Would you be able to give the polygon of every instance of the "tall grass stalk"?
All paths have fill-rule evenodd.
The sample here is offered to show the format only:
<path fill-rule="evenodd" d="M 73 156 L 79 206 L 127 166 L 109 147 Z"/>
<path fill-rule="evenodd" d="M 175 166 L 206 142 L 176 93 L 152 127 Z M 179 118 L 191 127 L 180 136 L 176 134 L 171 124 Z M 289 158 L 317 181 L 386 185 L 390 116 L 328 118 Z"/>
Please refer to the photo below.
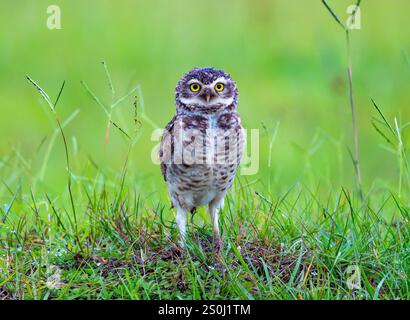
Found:
<path fill-rule="evenodd" d="M 109 140 L 111 125 L 112 125 L 116 128 L 124 135 L 134 143 L 135 143 L 135 137 L 133 138 L 123 129 L 116 123 L 112 119 L 114 110 L 119 106 L 127 99 L 133 95 L 136 95 L 140 103 L 141 107 L 141 112 L 139 117 L 144 120 L 154 129 L 159 127 L 145 114 L 144 105 L 144 101 L 140 85 L 137 85 L 134 87 L 127 93 L 123 96 L 115 100 L 115 90 L 113 84 L 111 75 L 107 66 L 106 62 L 103 61 L 102 63 L 111 93 L 111 101 L 109 105 L 106 104 L 93 92 L 85 81 L 80 81 L 84 88 L 90 96 L 97 104 L 103 111 L 107 117 L 107 123 L 105 137 L 105 145 L 107 145 Z"/>
<path fill-rule="evenodd" d="M 279 131 L 280 125 L 280 121 L 278 121 L 275 126 L 275 127 L 272 132 L 263 123 L 262 125 L 265 130 L 267 135 L 269 139 L 269 143 L 268 150 L 269 150 L 268 157 L 268 178 L 269 176 L 268 183 L 268 187 L 269 195 L 271 191 L 272 177 L 272 155 L 273 147 L 277 137 Z"/>
<path fill-rule="evenodd" d="M 57 137 L 60 132 L 60 130 L 57 126 L 54 131 L 52 135 L 48 144 L 41 168 L 39 174 L 39 180 L 42 181 L 44 180 L 45 174 L 51 154 L 53 148 Z M 67 125 L 73 121 L 80 111 L 81 110 L 77 109 L 62 123 L 62 128 L 64 129 Z"/>
<path fill-rule="evenodd" d="M 48 95 L 33 79 L 26 75 L 26 77 L 29 81 L 36 89 L 40 94 L 50 108 L 62 137 L 64 146 L 66 160 L 67 170 L 67 177 L 68 181 L 67 186 L 70 199 L 70 202 L 74 220 L 74 228 L 76 241 L 78 245 L 81 252 L 83 252 L 83 248 L 79 237 L 77 217 L 72 190 L 72 184 L 71 169 L 68 149 L 67 140 L 63 128 L 63 126 L 56 111 L 56 108 L 62 93 L 65 86 L 65 82 L 64 80 L 56 99 L 53 103 Z"/>
<path fill-rule="evenodd" d="M 404 125 L 400 125 L 399 120 L 395 116 L 392 125 L 383 113 L 381 109 L 376 103 L 374 99 L 372 99 L 372 103 L 379 115 L 380 115 L 381 119 L 373 118 L 372 125 L 376 130 L 384 139 L 390 146 L 384 148 L 397 156 L 398 162 L 399 175 L 398 180 L 398 197 L 401 198 L 402 194 L 403 186 L 403 182 L 406 178 L 410 192 L 410 170 L 407 158 L 405 146 L 403 140 L 403 130 L 410 125 L 408 123 Z M 387 128 L 388 133 L 383 131 L 384 130 L 378 126 L 381 125 Z"/>
<path fill-rule="evenodd" d="M 397 147 L 397 153 L 399 164 L 399 181 L 398 192 L 398 196 L 401 197 L 404 169 L 404 162 L 403 155 L 404 151 L 402 138 L 401 135 L 401 130 L 399 127 L 398 122 L 396 116 L 394 119 L 395 128 L 397 135 L 398 140 Z"/>
<path fill-rule="evenodd" d="M 322 2 L 333 17 L 336 21 L 343 29 L 345 31 L 346 37 L 347 63 L 347 68 L 349 87 L 349 94 L 350 106 L 352 118 L 353 135 L 354 145 L 354 151 L 353 160 L 357 181 L 359 197 L 363 199 L 362 177 L 361 173 L 359 157 L 359 135 L 357 122 L 355 102 L 353 86 L 353 80 L 352 63 L 351 50 L 350 31 L 349 27 L 344 24 L 340 19 L 335 12 L 327 2 L 326 0 L 322 0 Z M 352 14 L 354 18 L 360 5 L 361 0 L 357 0 L 356 8 Z"/>

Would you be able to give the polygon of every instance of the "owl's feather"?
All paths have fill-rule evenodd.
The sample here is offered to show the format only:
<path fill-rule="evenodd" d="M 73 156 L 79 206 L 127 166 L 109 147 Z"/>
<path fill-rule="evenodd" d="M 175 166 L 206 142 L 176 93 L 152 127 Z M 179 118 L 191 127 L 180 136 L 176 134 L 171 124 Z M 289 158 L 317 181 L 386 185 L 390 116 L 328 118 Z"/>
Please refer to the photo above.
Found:
<path fill-rule="evenodd" d="M 187 73 L 179 82 L 176 89 L 176 99 L 177 113 L 165 128 L 161 141 L 159 151 L 162 175 L 168 186 L 173 206 L 178 207 L 177 222 L 183 238 L 185 234 L 185 220 L 184 213 L 191 211 L 200 206 L 209 205 L 210 211 L 214 225 L 214 234 L 219 234 L 217 218 L 219 208 L 223 205 L 223 200 L 226 194 L 231 187 L 243 153 L 245 138 L 239 115 L 236 111 L 238 93 L 235 82 L 224 71 L 211 68 L 194 69 Z M 190 89 L 191 82 L 196 82 L 201 89 L 194 92 Z M 220 81 L 224 86 L 223 90 L 218 91 L 213 87 Z M 210 101 L 203 96 L 211 91 L 213 97 Z"/>

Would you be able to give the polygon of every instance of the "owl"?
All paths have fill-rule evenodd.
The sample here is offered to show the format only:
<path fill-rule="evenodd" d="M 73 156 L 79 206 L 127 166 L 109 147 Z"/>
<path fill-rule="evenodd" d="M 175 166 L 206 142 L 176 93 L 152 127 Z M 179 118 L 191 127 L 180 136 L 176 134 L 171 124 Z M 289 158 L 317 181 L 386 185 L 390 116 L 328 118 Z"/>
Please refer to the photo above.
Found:
<path fill-rule="evenodd" d="M 177 208 L 176 221 L 180 236 L 180 247 L 184 248 L 186 237 L 186 221 L 188 213 L 194 213 L 199 206 L 208 206 L 213 228 L 213 236 L 216 248 L 220 248 L 221 242 L 218 219 L 220 210 L 223 206 L 225 197 L 232 184 L 243 154 L 245 139 L 240 117 L 237 112 L 238 90 L 235 82 L 226 72 L 212 68 L 194 68 L 181 78 L 176 87 L 176 114 L 166 127 L 161 140 L 159 154 L 162 173 L 170 194 L 171 202 L 171 207 Z"/>

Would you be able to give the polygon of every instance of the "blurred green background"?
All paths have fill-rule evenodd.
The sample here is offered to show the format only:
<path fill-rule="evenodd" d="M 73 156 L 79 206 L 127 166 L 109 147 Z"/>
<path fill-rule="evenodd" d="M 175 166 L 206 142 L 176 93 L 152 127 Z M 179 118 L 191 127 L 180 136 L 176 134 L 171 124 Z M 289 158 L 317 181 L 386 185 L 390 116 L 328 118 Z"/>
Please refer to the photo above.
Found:
<path fill-rule="evenodd" d="M 54 100 L 64 79 L 66 85 L 57 109 L 63 122 L 76 108 L 81 111 L 65 129 L 69 144 L 73 174 L 77 177 L 95 177 L 96 165 L 114 178 L 119 178 L 130 143 L 118 130 L 112 128 L 108 144 L 104 142 L 107 117 L 80 84 L 81 79 L 106 103 L 110 102 L 111 96 L 101 61 L 107 62 L 118 98 L 137 85 L 141 86 L 147 116 L 160 127 L 164 127 L 174 114 L 174 88 L 179 78 L 192 67 L 211 66 L 227 70 L 237 82 L 240 92 L 239 110 L 246 128 L 261 129 L 259 174 L 248 177 L 249 181 L 261 180 L 266 187 L 269 179 L 273 192 L 287 190 L 298 180 L 312 187 L 320 185 L 324 189 L 355 186 L 353 168 L 346 146 L 352 147 L 351 118 L 348 95 L 345 36 L 319 0 L 300 1 L 270 0 L 247 1 L 243 0 L 205 1 L 182 0 L 128 1 L 56 1 L 1 1 L 0 33 L 0 173 L 9 186 L 22 181 L 26 189 L 51 190 L 57 194 L 63 190 L 66 180 L 64 149 L 59 135 L 53 148 L 43 181 L 39 182 L 38 177 L 55 124 L 39 95 L 24 77 L 29 74 Z M 410 52 L 408 15 L 410 8 L 410 1 L 362 0 L 362 29 L 352 31 L 352 49 L 354 81 L 360 137 L 360 154 L 365 188 L 396 188 L 398 176 L 397 157 L 382 147 L 383 140 L 372 127 L 371 120 L 375 113 L 369 98 L 374 98 L 391 120 L 395 115 L 404 123 L 410 121 L 409 100 L 410 67 L 405 58 L 406 52 Z M 136 183 L 136 189 L 146 193 L 159 192 L 165 198 L 166 190 L 158 166 L 151 162 L 151 150 L 158 143 L 151 141 L 152 126 L 143 121 L 139 138 L 131 151 L 129 174 Z M 131 96 L 116 109 L 113 120 L 125 130 L 132 133 L 134 112 Z M 62 30 L 47 29 L 47 7 L 52 4 L 60 5 Z M 330 2 L 344 22 L 349 17 L 345 9 L 355 1 L 334 0 Z M 272 168 L 268 169 L 269 137 L 279 123 L 279 131 L 272 150 Z M 5 185 L 0 190 L 4 195 Z"/>

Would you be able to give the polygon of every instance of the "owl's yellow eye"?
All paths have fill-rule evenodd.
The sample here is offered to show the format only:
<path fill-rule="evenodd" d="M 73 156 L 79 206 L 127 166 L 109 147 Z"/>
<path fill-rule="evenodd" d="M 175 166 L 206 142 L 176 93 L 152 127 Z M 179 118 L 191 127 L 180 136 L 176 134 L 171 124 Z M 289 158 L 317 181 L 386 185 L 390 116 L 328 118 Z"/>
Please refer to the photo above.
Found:
<path fill-rule="evenodd" d="M 201 86 L 197 83 L 192 83 L 190 86 L 190 90 L 193 92 L 198 92 L 200 90 Z"/>
<path fill-rule="evenodd" d="M 215 86 L 215 90 L 220 92 L 221 91 L 225 90 L 224 89 L 224 84 L 222 83 L 217 83 Z"/>

